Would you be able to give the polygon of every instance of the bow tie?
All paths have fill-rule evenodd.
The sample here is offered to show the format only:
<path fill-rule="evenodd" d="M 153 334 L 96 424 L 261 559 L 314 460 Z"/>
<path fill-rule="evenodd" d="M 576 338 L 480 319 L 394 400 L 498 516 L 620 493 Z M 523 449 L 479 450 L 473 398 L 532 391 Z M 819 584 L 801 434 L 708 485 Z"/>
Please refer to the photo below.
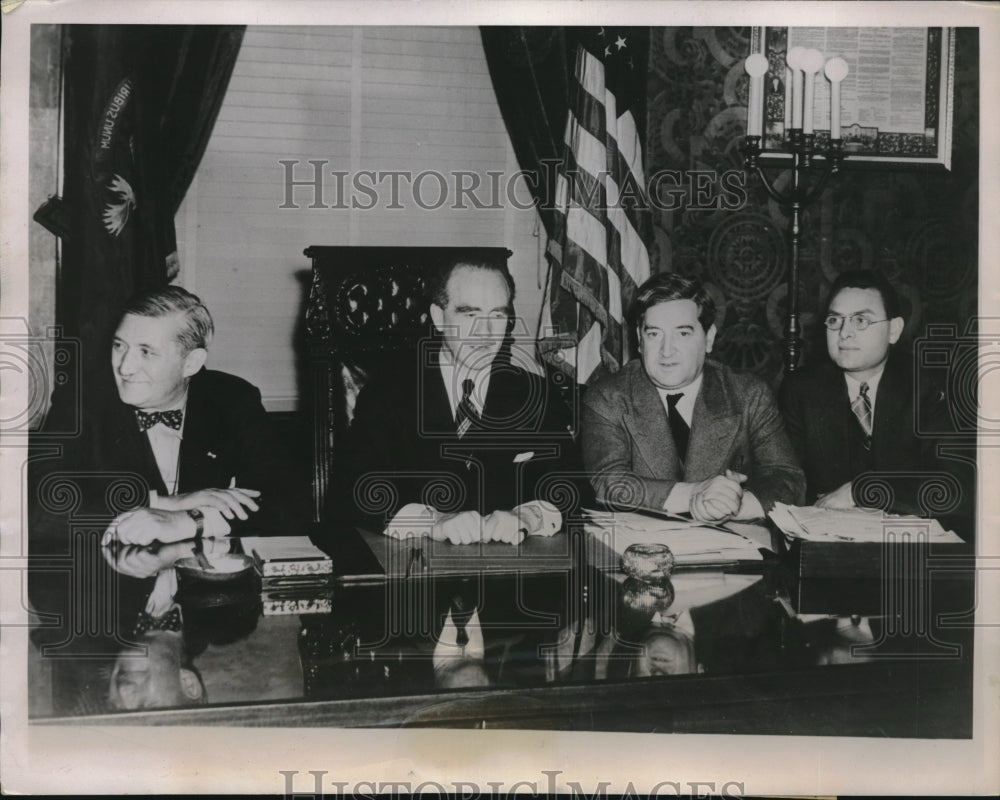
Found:
<path fill-rule="evenodd" d="M 174 410 L 159 412 L 146 412 L 136 409 L 135 411 L 138 424 L 140 431 L 144 432 L 158 423 L 161 423 L 175 430 L 180 430 L 183 420 L 183 410 Z"/>
<path fill-rule="evenodd" d="M 162 617 L 154 617 L 145 611 L 139 612 L 133 631 L 133 636 L 137 637 L 151 630 L 161 630 L 177 632 L 182 631 L 181 609 L 176 605 Z"/>

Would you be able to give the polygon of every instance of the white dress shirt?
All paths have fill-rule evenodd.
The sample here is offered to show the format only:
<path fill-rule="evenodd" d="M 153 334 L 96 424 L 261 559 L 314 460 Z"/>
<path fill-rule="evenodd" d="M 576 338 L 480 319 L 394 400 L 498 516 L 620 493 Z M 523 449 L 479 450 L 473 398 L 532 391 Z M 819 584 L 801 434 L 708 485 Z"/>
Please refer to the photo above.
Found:
<path fill-rule="evenodd" d="M 845 381 L 847 388 L 849 399 L 849 403 L 853 406 L 854 401 L 857 399 L 860 393 L 860 387 L 862 382 L 867 383 L 868 387 L 868 395 L 871 403 L 873 423 L 874 421 L 874 412 L 878 387 L 884 370 L 884 363 L 883 366 L 876 375 L 865 381 L 860 381 L 855 378 L 848 372 L 844 372 Z"/>

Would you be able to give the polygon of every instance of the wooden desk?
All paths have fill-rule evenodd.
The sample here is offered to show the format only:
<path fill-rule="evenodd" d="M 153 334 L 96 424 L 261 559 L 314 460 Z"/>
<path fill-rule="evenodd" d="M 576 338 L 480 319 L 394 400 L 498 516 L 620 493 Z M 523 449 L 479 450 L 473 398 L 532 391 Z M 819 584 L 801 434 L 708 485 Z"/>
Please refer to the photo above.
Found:
<path fill-rule="evenodd" d="M 895 608 L 889 618 L 872 617 L 852 629 L 853 621 L 798 614 L 792 603 L 800 584 L 787 563 L 764 561 L 757 576 L 701 570 L 676 576 L 673 602 L 644 599 L 619 577 L 591 570 L 577 562 L 561 572 L 433 576 L 420 580 L 392 578 L 374 572 L 371 553 L 355 552 L 353 562 L 340 562 L 363 570 L 342 576 L 334 589 L 333 613 L 300 617 L 259 617 L 253 628 L 233 642 L 219 636 L 192 656 L 209 689 L 209 704 L 111 713 L 102 705 L 113 647 L 104 661 L 61 657 L 53 661 L 52 715 L 31 720 L 35 724 L 89 724 L 337 726 L 336 727 L 420 726 L 959 738 L 972 736 L 972 629 L 946 614 L 961 615 L 974 607 L 973 571 L 921 577 L 922 596 L 932 607 Z M 644 677 L 652 661 L 650 630 L 661 635 L 664 624 L 693 628 L 695 662 L 705 671 Z M 435 649 L 448 615 L 459 620 L 472 641 L 482 635 L 482 655 L 467 654 L 444 664 Z M 193 633 L 200 623 L 195 612 L 185 613 L 185 634 Z M 477 613 L 479 632 L 472 636 L 470 611 Z M 842 601 L 854 588 L 845 583 Z"/>

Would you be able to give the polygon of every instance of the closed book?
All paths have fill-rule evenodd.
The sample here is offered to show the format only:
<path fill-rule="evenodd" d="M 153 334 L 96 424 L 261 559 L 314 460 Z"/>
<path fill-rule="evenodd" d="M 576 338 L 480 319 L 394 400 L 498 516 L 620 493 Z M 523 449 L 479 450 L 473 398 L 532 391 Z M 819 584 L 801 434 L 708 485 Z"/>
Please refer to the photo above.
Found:
<path fill-rule="evenodd" d="M 263 591 L 280 590 L 325 590 L 333 585 L 333 573 L 304 573 L 295 575 L 273 575 L 261 578 L 261 587 Z"/>
<path fill-rule="evenodd" d="M 258 573 L 264 578 L 275 576 L 314 575 L 324 575 L 331 574 L 333 570 L 332 561 L 325 553 L 314 545 L 307 536 L 278 536 L 274 537 L 242 537 L 241 542 L 245 553 L 253 557 Z"/>
<path fill-rule="evenodd" d="M 293 614 L 315 614 L 328 613 L 332 611 L 332 592 L 316 592 L 300 594 L 296 593 L 261 593 L 263 616 L 271 616 Z"/>

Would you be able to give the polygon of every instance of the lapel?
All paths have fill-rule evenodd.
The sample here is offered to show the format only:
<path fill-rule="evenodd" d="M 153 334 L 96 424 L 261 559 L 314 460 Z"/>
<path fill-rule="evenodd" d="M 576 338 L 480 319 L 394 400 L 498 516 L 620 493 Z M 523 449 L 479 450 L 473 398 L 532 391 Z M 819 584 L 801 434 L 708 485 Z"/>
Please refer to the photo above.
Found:
<path fill-rule="evenodd" d="M 628 409 L 623 417 L 623 423 L 633 442 L 634 448 L 646 463 L 646 474 L 662 477 L 678 477 L 679 462 L 676 449 L 669 427 L 666 410 L 658 390 L 648 378 L 638 358 L 624 368 L 629 370 L 628 393 Z"/>
<path fill-rule="evenodd" d="M 684 477 L 720 474 L 720 464 L 727 464 L 727 457 L 733 446 L 739 428 L 741 415 L 739 407 L 725 384 L 722 370 L 710 361 L 705 361 L 702 385 L 695 402 Z"/>
<path fill-rule="evenodd" d="M 204 372 L 199 372 L 190 381 L 185 411 L 185 419 L 179 457 L 180 476 L 178 486 L 178 494 L 209 486 L 216 486 L 219 480 L 216 474 L 218 467 L 217 462 L 221 448 L 219 444 L 222 425 L 217 411 L 218 407 L 205 390 L 201 377 Z M 210 451 L 217 454 L 215 458 L 209 456 Z"/>
<path fill-rule="evenodd" d="M 424 430 L 438 434 L 447 433 L 456 433 L 456 428 L 446 387 L 440 365 L 440 346 L 429 353 L 427 366 L 423 368 L 422 375 L 423 388 L 421 400 L 418 404 L 417 411 L 419 419 L 414 421 L 418 424 L 417 430 Z"/>
<path fill-rule="evenodd" d="M 146 480 L 152 489 L 161 494 L 166 494 L 166 487 L 159 472 L 148 438 L 145 433 L 139 430 L 133 409 L 116 398 L 109 400 L 112 410 L 112 422 L 111 429 L 114 455 L 107 466 L 113 469 L 136 469 Z"/>
<path fill-rule="evenodd" d="M 819 371 L 815 385 L 816 392 L 812 411 L 814 423 L 808 429 L 810 437 L 815 437 L 817 446 L 808 448 L 810 452 L 822 453 L 828 462 L 825 468 L 832 474 L 838 475 L 849 473 L 849 425 L 855 424 L 844 374 L 835 364 L 828 360 Z"/>
<path fill-rule="evenodd" d="M 877 456 L 886 447 L 898 447 L 902 436 L 902 441 L 913 434 L 907 432 L 912 426 L 912 404 L 916 401 L 911 397 L 912 381 L 907 371 L 905 360 L 896 357 L 891 352 L 880 380 L 873 413 L 873 428 L 872 447 Z"/>

